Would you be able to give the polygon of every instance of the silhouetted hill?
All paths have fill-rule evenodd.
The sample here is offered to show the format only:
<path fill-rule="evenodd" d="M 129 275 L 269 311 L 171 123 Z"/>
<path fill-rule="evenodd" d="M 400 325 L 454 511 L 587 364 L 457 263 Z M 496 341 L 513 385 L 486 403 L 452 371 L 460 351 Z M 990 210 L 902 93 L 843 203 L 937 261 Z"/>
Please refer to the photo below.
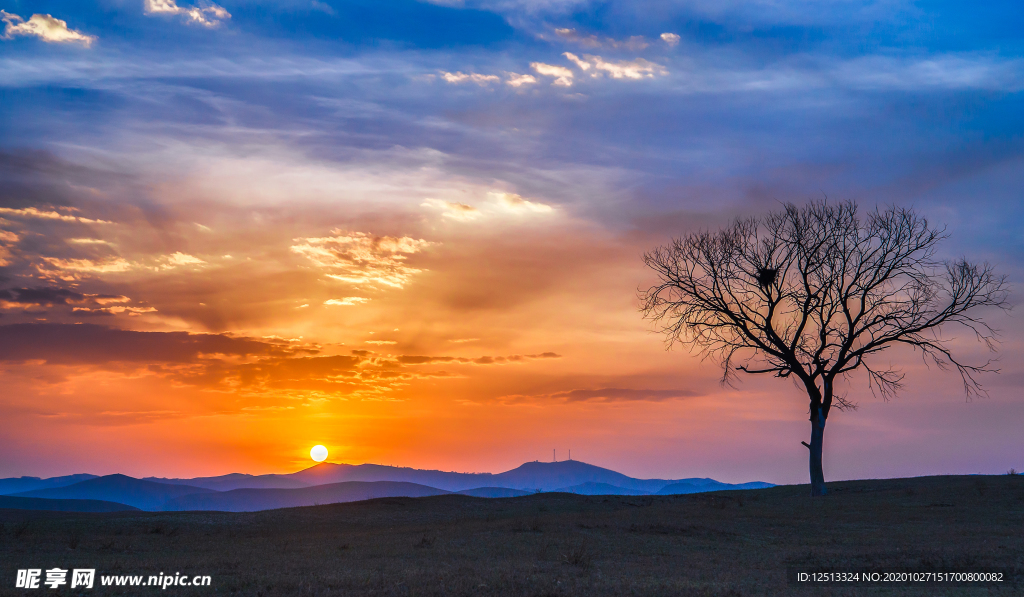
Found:
<path fill-rule="evenodd" d="M 632 489 L 623 488 L 605 483 L 587 482 L 578 485 L 556 489 L 555 492 L 560 492 L 577 494 L 582 495 L 649 495 L 649 492 Z"/>
<path fill-rule="evenodd" d="M 508 488 L 492 487 L 481 487 L 472 489 L 457 491 L 458 494 L 476 497 L 493 498 L 499 498 L 516 497 L 533 494 L 533 492 Z"/>
<path fill-rule="evenodd" d="M 115 595 L 145 597 L 383 597 L 387 596 L 512 597 L 692 597 L 848 597 L 889 595 L 893 597 L 1013 597 L 1024 589 L 1024 475 L 995 475 L 831 482 L 827 498 L 810 498 L 808 484 L 753 490 L 665 496 L 587 496 L 552 492 L 499 500 L 452 494 L 419 498 L 397 498 L 250 513 L 212 512 L 109 513 L 105 514 L 0 510 L 0 565 L 6 578 L 0 595 L 14 597 L 105 597 Z M 1002 582 L 942 583 L 836 583 L 803 589 L 787 583 L 787 568 L 808 570 L 996 570 L 1004 574 Z M 15 569 L 57 567 L 98 569 L 95 589 L 13 589 Z M 178 572 L 212 576 L 214 585 L 205 589 L 101 587 L 98 576 Z M 82 545 L 69 549 L 77 535 Z"/>
<path fill-rule="evenodd" d="M 590 483 L 603 483 L 622 488 L 652 493 L 674 481 L 655 479 L 647 480 L 635 479 L 614 471 L 575 460 L 556 462 L 528 462 L 515 469 L 495 475 L 491 484 L 500 487 L 511 487 L 519 489 L 549 491 Z"/>
<path fill-rule="evenodd" d="M 658 495 L 673 495 L 695 493 L 712 491 L 750 489 L 759 489 L 773 487 L 774 485 L 762 482 L 751 482 L 739 484 L 732 484 L 722 483 L 708 479 L 704 482 L 695 484 L 687 482 L 674 483 L 664 487 L 657 492 Z"/>
<path fill-rule="evenodd" d="M 167 499 L 205 490 L 226 492 L 241 489 L 297 489 L 346 482 L 387 482 L 410 483 L 449 492 L 480 491 L 479 497 L 504 497 L 520 494 L 501 492 L 486 495 L 488 490 L 515 490 L 527 493 L 542 491 L 564 491 L 592 495 L 596 493 L 627 495 L 654 494 L 669 486 L 673 486 L 669 493 L 688 493 L 729 489 L 770 487 L 764 483 L 732 485 L 705 478 L 669 480 L 659 479 L 636 479 L 608 469 L 577 461 L 530 462 L 503 473 L 462 473 L 368 464 L 357 465 L 322 463 L 298 472 L 289 474 L 248 475 L 239 473 L 190 479 L 147 477 L 137 482 L 191 488 L 171 494 Z M 95 494 L 87 497 L 137 505 L 137 501 L 128 501 L 116 492 Z M 30 478 L 26 481 L 14 480 L 0 480 L 23 483 L 59 482 L 66 477 L 46 480 Z M 157 498 L 144 500 L 146 510 L 157 508 L 162 504 Z M 36 497 L 73 497 L 65 494 L 30 494 Z M 28 489 L 9 493 L 29 496 Z M 34 486 L 33 491 L 44 489 Z"/>
<path fill-rule="evenodd" d="M 308 483 L 289 475 L 272 474 L 262 475 L 253 475 L 238 473 L 232 473 L 224 475 L 209 477 L 201 477 L 189 479 L 147 477 L 143 480 L 167 484 L 186 485 L 218 491 L 228 491 L 243 488 L 301 488 L 320 483 Z"/>
<path fill-rule="evenodd" d="M 193 510 L 207 510 L 241 512 L 356 501 L 386 497 L 420 497 L 442 495 L 450 492 L 418 484 L 402 482 L 367 482 L 349 481 L 296 489 L 238 489 L 225 492 L 209 492 L 182 496 L 168 501 L 162 509 L 168 511 Z"/>
<path fill-rule="evenodd" d="M 85 474 L 75 474 L 71 475 L 42 479 L 44 478 L 24 476 L 17 478 L 8 478 L 0 479 L 0 495 L 6 495 L 35 490 L 67 486 L 82 481 L 97 478 L 97 475 Z"/>
<path fill-rule="evenodd" d="M 408 482 L 453 491 L 489 486 L 502 486 L 491 483 L 495 476 L 489 473 L 460 473 L 371 464 L 352 465 L 344 464 L 322 463 L 299 472 L 284 476 L 304 482 L 309 486 L 346 481 L 361 481 L 368 482 L 385 481 Z"/>
<path fill-rule="evenodd" d="M 186 494 L 211 492 L 211 490 L 193 486 L 159 483 L 132 478 L 125 475 L 115 474 L 79 482 L 69 486 L 24 492 L 15 495 L 19 497 L 34 497 L 54 499 L 85 499 L 109 501 L 132 506 L 145 510 L 155 510 L 171 499 Z"/>
<path fill-rule="evenodd" d="M 128 505 L 108 501 L 85 499 L 53 499 L 29 497 L 7 496 L 0 496 L 0 509 L 38 510 L 72 512 L 104 512 L 139 511 L 139 509 Z"/>
<path fill-rule="evenodd" d="M 354 465 L 322 463 L 296 473 L 280 476 L 297 479 L 309 485 L 347 481 L 395 481 L 410 482 L 455 492 L 482 487 L 506 488 L 527 491 L 550 491 L 590 483 L 603 483 L 627 490 L 653 493 L 670 484 L 681 483 L 706 484 L 710 487 L 721 488 L 727 486 L 711 479 L 689 479 L 675 480 L 653 479 L 636 479 L 608 469 L 574 460 L 557 462 L 529 462 L 509 471 L 497 474 L 483 473 L 460 473 L 395 467 L 371 464 Z"/>
<path fill-rule="evenodd" d="M 762 489 L 776 486 L 774 484 L 763 482 L 745 482 L 747 483 L 732 484 L 728 487 L 722 489 Z"/>

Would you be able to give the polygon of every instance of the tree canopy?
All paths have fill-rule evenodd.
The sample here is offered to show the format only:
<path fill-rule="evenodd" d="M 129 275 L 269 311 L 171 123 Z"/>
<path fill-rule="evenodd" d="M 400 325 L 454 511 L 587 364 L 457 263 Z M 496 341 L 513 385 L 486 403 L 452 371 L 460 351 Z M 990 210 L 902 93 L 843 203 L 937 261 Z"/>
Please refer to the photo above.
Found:
<path fill-rule="evenodd" d="M 912 209 L 894 206 L 861 214 L 856 203 L 817 201 L 801 207 L 791 204 L 764 217 L 739 220 L 726 230 L 695 232 L 644 254 L 644 262 L 658 275 L 658 283 L 640 293 L 643 315 L 656 322 L 670 345 L 681 344 L 721 364 L 725 383 L 739 372 L 794 378 L 810 397 L 811 418 L 823 427 L 833 405 L 840 409 L 855 406 L 848 398 L 835 392 L 835 383 L 858 370 L 866 372 L 872 392 L 888 399 L 902 387 L 904 376 L 897 368 L 878 362 L 877 355 L 897 345 L 914 347 L 929 363 L 958 372 L 968 397 L 983 391 L 977 374 L 993 370 L 991 361 L 971 364 L 956 356 L 942 330 L 956 324 L 994 351 L 996 331 L 982 319 L 985 307 L 1005 308 L 1008 292 L 1005 277 L 996 274 L 991 264 L 976 264 L 965 259 L 939 260 L 936 247 L 947 236 L 944 228 L 935 227 Z"/>

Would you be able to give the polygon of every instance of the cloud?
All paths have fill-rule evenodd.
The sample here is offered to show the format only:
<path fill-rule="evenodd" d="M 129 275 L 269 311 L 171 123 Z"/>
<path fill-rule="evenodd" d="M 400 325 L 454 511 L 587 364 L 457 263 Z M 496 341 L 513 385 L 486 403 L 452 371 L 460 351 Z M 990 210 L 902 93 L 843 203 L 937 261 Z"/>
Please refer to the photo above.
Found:
<path fill-rule="evenodd" d="M 43 257 L 42 260 L 51 266 L 59 270 L 67 272 L 102 273 L 118 273 L 130 270 L 135 265 L 122 258 L 109 258 L 101 260 L 79 259 L 64 259 L 49 257 Z"/>
<path fill-rule="evenodd" d="M 117 303 L 130 302 L 131 300 L 129 297 L 121 295 L 120 296 L 100 295 L 87 295 L 98 304 L 105 305 L 111 303 Z"/>
<path fill-rule="evenodd" d="M 323 303 L 324 305 L 337 306 L 351 306 L 365 303 L 370 301 L 370 298 L 360 297 L 346 297 L 342 299 L 329 299 Z"/>
<path fill-rule="evenodd" d="M 632 61 L 611 62 L 605 61 L 601 56 L 585 55 L 584 57 L 598 70 L 607 72 L 612 78 L 619 79 L 625 78 L 632 79 L 652 78 L 656 75 L 667 75 L 668 71 L 663 66 L 638 58 Z"/>
<path fill-rule="evenodd" d="M 514 87 L 518 87 L 529 84 L 535 84 L 537 81 L 534 76 L 527 74 L 520 74 L 512 72 L 507 73 L 508 77 L 507 84 Z"/>
<path fill-rule="evenodd" d="M 988 57 L 949 54 L 920 59 L 904 59 L 885 56 L 865 56 L 842 62 L 833 67 L 831 75 L 851 87 L 861 89 L 898 89 L 902 90 L 937 89 L 985 89 L 1011 91 L 1019 91 L 1024 88 L 1024 60 L 994 60 Z"/>
<path fill-rule="evenodd" d="M 149 14 L 169 14 L 185 16 L 188 22 L 199 24 L 211 28 L 219 26 L 223 20 L 231 19 L 231 14 L 221 6 L 211 3 L 204 3 L 198 6 L 186 7 L 179 7 L 175 0 L 145 0 L 144 13 Z"/>
<path fill-rule="evenodd" d="M 552 393 L 550 397 L 563 399 L 569 402 L 574 402 L 595 400 L 608 401 L 635 401 L 639 400 L 650 401 L 659 401 L 697 396 L 697 393 L 689 390 L 662 390 L 640 389 L 608 388 L 598 389 L 577 389 Z"/>
<path fill-rule="evenodd" d="M 0 207 L 0 214 L 12 217 L 30 218 L 34 219 L 53 220 L 91 224 L 111 224 L 112 222 L 102 220 L 92 219 L 66 214 L 62 214 L 53 210 L 46 211 L 33 207 L 22 208 L 18 209 L 12 208 Z"/>
<path fill-rule="evenodd" d="M 647 401 L 656 402 L 694 397 L 700 394 L 691 390 L 664 390 L 613 388 L 599 388 L 597 389 L 574 389 L 545 394 L 529 395 L 511 395 L 498 398 L 504 402 L 534 402 L 540 400 L 565 402 L 569 403 L 594 401 L 601 402 Z"/>
<path fill-rule="evenodd" d="M 283 356 L 297 352 L 286 343 L 263 341 L 220 334 L 191 334 L 187 332 L 144 332 L 124 330 L 91 324 L 24 323 L 0 326 L 0 361 L 20 362 L 31 361 L 43 361 L 49 364 L 79 365 L 84 364 L 102 365 L 112 362 L 163 362 L 192 363 L 207 355 L 256 356 Z"/>
<path fill-rule="evenodd" d="M 80 43 L 88 47 L 96 40 L 96 36 L 83 34 L 78 31 L 69 29 L 65 21 L 55 18 L 48 14 L 33 14 L 27 22 L 20 16 L 0 10 L 0 19 L 6 24 L 3 39 L 11 39 L 15 36 L 35 36 L 48 43 Z"/>
<path fill-rule="evenodd" d="M 50 287 L 40 288 L 13 288 L 0 290 L 0 307 L 5 308 L 40 306 L 65 305 L 72 303 L 81 303 L 89 299 L 84 294 L 72 290 Z"/>
<path fill-rule="evenodd" d="M 161 257 L 157 269 L 173 269 L 180 266 L 199 265 L 205 264 L 206 262 L 193 256 L 179 252 Z"/>
<path fill-rule="evenodd" d="M 554 85 L 556 85 L 568 87 L 572 85 L 574 74 L 571 70 L 565 67 L 538 62 L 533 62 L 530 66 L 539 74 L 546 76 L 555 77 Z"/>
<path fill-rule="evenodd" d="M 0 230 L 0 268 L 11 264 L 10 257 L 12 256 L 10 248 L 19 241 L 20 237 L 16 233 L 5 230 Z"/>
<path fill-rule="evenodd" d="M 126 313 L 130 316 L 137 316 L 144 313 L 149 313 L 158 311 L 155 307 L 136 307 L 121 305 L 97 308 L 79 307 L 73 307 L 72 312 L 79 315 L 113 315 Z"/>
<path fill-rule="evenodd" d="M 443 79 L 449 83 L 456 84 L 466 82 L 472 82 L 482 86 L 492 82 L 500 81 L 500 77 L 493 75 L 486 75 L 475 73 L 462 73 L 461 71 L 454 73 L 441 71 Z"/>
<path fill-rule="evenodd" d="M 66 242 L 74 244 L 89 245 L 111 245 L 108 241 L 100 239 L 88 238 L 73 238 L 71 239 L 66 239 Z"/>
<path fill-rule="evenodd" d="M 488 201 L 477 208 L 466 204 L 432 199 L 427 199 L 421 206 L 441 211 L 443 217 L 465 222 L 484 217 L 489 218 L 500 217 L 510 211 L 520 213 L 550 213 L 554 210 L 552 206 L 524 199 L 518 194 L 502 192 L 487 192 Z"/>
<path fill-rule="evenodd" d="M 592 48 L 599 48 L 604 47 L 618 49 L 628 49 L 634 51 L 639 51 L 646 48 L 650 45 L 643 36 L 632 36 L 624 40 L 617 40 L 609 37 L 599 38 L 595 35 L 582 35 L 573 28 L 558 28 L 554 30 L 558 37 L 585 47 Z"/>
<path fill-rule="evenodd" d="M 330 5 L 323 2 L 319 2 L 318 0 L 312 0 L 311 5 L 312 9 L 315 10 L 320 11 L 333 16 L 337 13 Z"/>
<path fill-rule="evenodd" d="M 467 221 L 475 219 L 481 215 L 479 210 L 469 205 L 461 203 L 432 199 L 426 199 L 420 206 L 441 210 L 444 217 L 461 221 Z"/>
<path fill-rule="evenodd" d="M 503 356 L 491 357 L 493 356 L 470 357 L 400 355 L 396 360 L 399 364 L 408 365 L 418 365 L 451 363 L 484 365 L 516 363 L 539 359 L 553 359 L 562 358 L 559 354 L 552 352 L 545 352 L 537 354 Z"/>
<path fill-rule="evenodd" d="M 15 288 L 0 290 L 0 309 L 7 310 L 17 309 L 27 311 L 42 308 L 50 308 L 54 306 L 63 306 L 71 304 L 83 304 L 89 299 L 81 293 L 66 289 L 45 287 L 43 288 Z"/>
<path fill-rule="evenodd" d="M 675 46 L 679 43 L 681 38 L 678 34 L 665 32 L 667 33 L 661 33 L 660 37 L 664 42 L 670 46 Z"/>
<path fill-rule="evenodd" d="M 577 67 L 584 71 L 589 70 L 592 66 L 591 64 L 582 60 L 574 54 L 566 51 L 563 55 L 572 62 L 577 65 Z"/>
<path fill-rule="evenodd" d="M 52 287 L 33 287 L 29 288 L 16 288 L 0 289 L 0 309 L 9 310 L 17 309 L 31 313 L 34 309 L 72 306 L 71 312 L 81 315 L 112 315 L 122 313 L 133 315 L 156 311 L 154 307 L 134 307 L 121 304 L 131 302 L 129 297 L 120 295 L 86 294 L 71 289 Z"/>
<path fill-rule="evenodd" d="M 349 356 L 276 356 L 261 358 L 255 362 L 238 365 L 222 362 L 208 362 L 203 368 L 165 366 L 161 372 L 186 383 L 214 385 L 251 392 L 286 391 L 288 398 L 294 398 L 293 391 L 307 391 L 323 396 L 354 396 L 375 399 L 385 396 L 391 391 L 407 384 L 409 380 L 452 376 L 443 371 L 424 370 L 418 363 L 405 363 L 393 358 L 382 357 L 369 350 L 352 350 Z M 393 341 L 374 341 L 376 345 L 391 345 Z"/>
<path fill-rule="evenodd" d="M 496 201 L 508 210 L 519 212 L 546 213 L 554 212 L 552 206 L 523 199 L 519 194 L 500 192 L 491 192 L 487 194 L 492 200 Z"/>
<path fill-rule="evenodd" d="M 555 31 L 556 35 L 564 39 L 578 43 L 583 46 L 597 48 L 602 46 L 601 42 L 595 35 L 583 36 L 578 33 L 576 29 L 572 28 L 556 28 Z"/>
<path fill-rule="evenodd" d="M 36 269 L 45 276 L 67 280 L 78 279 L 75 274 L 96 274 L 121 273 L 138 268 L 146 268 L 156 271 L 164 271 L 186 266 L 199 266 L 207 263 L 194 256 L 180 252 L 176 252 L 158 258 L 153 266 L 148 266 L 119 257 L 108 257 L 100 259 L 74 258 L 40 257 L 42 263 L 36 264 Z"/>
<path fill-rule="evenodd" d="M 450 364 L 490 366 L 559 358 L 554 352 L 502 357 L 382 356 L 368 350 L 352 350 L 350 355 L 320 355 L 318 346 L 275 337 L 261 339 L 220 334 L 196 334 L 184 332 L 139 332 L 92 324 L 23 323 L 0 327 L 0 361 L 36 368 L 32 376 L 48 375 L 38 367 L 76 367 L 84 374 L 89 369 L 163 378 L 175 383 L 250 395 L 276 395 L 294 400 L 296 391 L 309 392 L 313 397 L 353 396 L 376 399 L 404 386 L 411 380 L 454 376 L 445 371 L 436 371 L 431 365 Z M 370 341 L 378 345 L 392 345 L 394 340 Z"/>
<path fill-rule="evenodd" d="M 343 233 L 339 230 L 332 230 L 334 236 L 328 237 L 295 239 L 296 244 L 291 247 L 292 251 L 305 257 L 318 266 L 330 272 L 326 274 L 329 278 L 354 284 L 381 284 L 395 288 L 402 288 L 410 277 L 422 271 L 405 264 L 406 256 L 414 254 L 432 245 L 433 243 L 408 237 L 379 237 L 360 232 Z"/>

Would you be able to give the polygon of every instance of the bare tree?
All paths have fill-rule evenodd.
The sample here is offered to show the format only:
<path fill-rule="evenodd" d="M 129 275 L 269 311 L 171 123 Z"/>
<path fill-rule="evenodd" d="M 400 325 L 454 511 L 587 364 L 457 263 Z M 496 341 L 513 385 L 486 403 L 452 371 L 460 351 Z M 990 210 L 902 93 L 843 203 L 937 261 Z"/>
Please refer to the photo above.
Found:
<path fill-rule="evenodd" d="M 991 370 L 991 362 L 972 366 L 955 357 L 940 330 L 950 324 L 962 326 L 994 352 L 994 330 L 980 318 L 981 307 L 1005 307 L 1008 293 L 1005 277 L 996 275 L 990 265 L 937 259 L 934 251 L 947 234 L 910 209 L 897 207 L 860 214 L 855 203 L 818 201 L 802 207 L 789 204 L 780 212 L 740 221 L 716 233 L 700 231 L 644 254 L 644 262 L 658 274 L 660 283 L 640 293 L 643 313 L 666 335 L 669 347 L 678 343 L 721 364 L 725 384 L 739 371 L 793 379 L 809 399 L 811 430 L 809 464 L 812 495 L 826 494 L 822 464 L 823 434 L 831 409 L 856 408 L 843 394 L 836 394 L 836 385 L 858 370 L 866 374 L 872 393 L 888 399 L 902 387 L 903 375 L 895 368 L 877 363 L 878 354 L 898 344 L 915 348 L 929 364 L 958 371 L 968 398 L 983 391 L 976 376 Z"/>

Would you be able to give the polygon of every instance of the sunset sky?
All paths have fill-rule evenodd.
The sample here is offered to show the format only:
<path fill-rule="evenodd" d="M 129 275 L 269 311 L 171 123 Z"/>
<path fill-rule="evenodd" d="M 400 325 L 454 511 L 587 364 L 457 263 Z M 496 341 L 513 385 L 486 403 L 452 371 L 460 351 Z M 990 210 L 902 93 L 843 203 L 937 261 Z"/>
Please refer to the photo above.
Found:
<path fill-rule="evenodd" d="M 712 477 L 722 481 L 807 482 L 807 401 L 790 381 L 754 376 L 722 387 L 720 367 L 665 344 L 638 312 L 637 290 L 654 281 L 640 255 L 680 235 L 820 197 L 912 206 L 949 232 L 944 255 L 990 262 L 1008 276 L 1016 305 L 1024 270 L 1024 7 L 1018 2 L 811 1 L 355 0 L 99 0 L 94 2 L 3 0 L 0 60 L 0 477 L 78 473 L 174 476 L 290 472 L 311 465 L 309 447 L 325 444 L 332 462 L 387 464 L 469 472 L 501 472 L 528 461 L 568 456 L 642 478 Z M 1024 327 L 1019 309 L 986 315 L 1001 332 L 1000 374 L 982 377 L 990 396 L 967 401 L 957 375 L 927 368 L 914 353 L 885 353 L 907 373 L 907 391 L 889 403 L 873 397 L 860 376 L 846 388 L 860 410 L 832 414 L 825 435 L 825 479 L 1001 472 L 1024 468 Z M 953 328 L 954 346 L 970 360 L 988 358 L 971 337 Z"/>

